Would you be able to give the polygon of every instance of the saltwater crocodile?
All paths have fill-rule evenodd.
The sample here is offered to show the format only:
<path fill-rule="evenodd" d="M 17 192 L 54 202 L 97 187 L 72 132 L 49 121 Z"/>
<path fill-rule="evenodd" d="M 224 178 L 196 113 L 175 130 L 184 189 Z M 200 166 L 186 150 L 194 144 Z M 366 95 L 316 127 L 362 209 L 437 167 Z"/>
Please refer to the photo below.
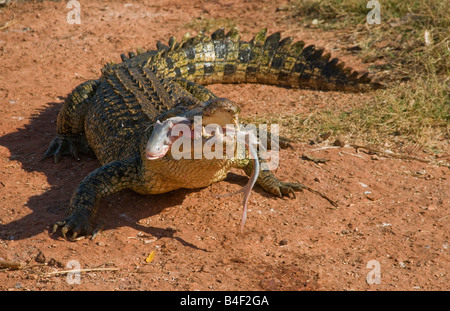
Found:
<path fill-rule="evenodd" d="M 147 152 L 150 148 L 147 143 L 157 122 L 179 118 L 191 126 L 195 116 L 202 116 L 204 126 L 213 123 L 223 127 L 230 123 L 239 126 L 239 110 L 233 102 L 216 96 L 202 85 L 214 83 L 258 83 L 326 90 L 338 90 L 358 92 L 378 88 L 379 84 L 371 82 L 367 74 L 360 75 L 323 51 L 312 45 L 306 46 L 303 41 L 294 42 L 291 36 L 281 40 L 279 32 L 266 37 L 266 28 L 257 33 L 251 41 L 242 41 L 237 30 L 233 29 L 227 33 L 221 28 L 208 37 L 202 33 L 194 37 L 184 36 L 180 43 L 172 36 L 167 45 L 157 42 L 157 49 L 138 54 L 130 53 L 128 57 L 122 54 L 122 63 L 105 65 L 99 79 L 88 81 L 76 87 L 68 97 L 57 117 L 57 134 L 43 157 L 53 156 L 57 163 L 65 153 L 79 159 L 79 153 L 94 153 L 102 166 L 90 173 L 77 187 L 70 201 L 67 217 L 54 225 L 53 232 L 60 228 L 64 237 L 70 232 L 73 238 L 79 235 L 92 233 L 98 202 L 101 198 L 127 188 L 143 194 L 158 194 L 181 188 L 201 188 L 224 179 L 232 167 L 243 169 L 247 175 L 252 175 L 254 163 L 249 157 L 245 158 L 224 157 L 220 159 L 173 159 L 170 150 L 164 150 L 163 156 L 153 156 Z M 302 184 L 279 181 L 269 170 L 260 170 L 256 181 L 263 189 L 280 197 L 306 188 Z M 286 141 L 281 140 L 281 147 L 289 145 Z M 201 137 L 204 144 L 208 137 Z"/>

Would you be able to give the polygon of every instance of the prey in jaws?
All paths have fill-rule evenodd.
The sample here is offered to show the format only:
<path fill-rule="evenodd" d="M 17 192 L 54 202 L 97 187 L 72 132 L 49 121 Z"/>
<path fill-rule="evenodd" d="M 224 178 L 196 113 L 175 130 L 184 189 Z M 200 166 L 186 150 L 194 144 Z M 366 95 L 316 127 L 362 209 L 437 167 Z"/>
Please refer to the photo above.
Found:
<path fill-rule="evenodd" d="M 236 151 L 240 148 L 234 148 L 239 144 L 243 144 L 247 150 L 249 156 L 253 161 L 253 171 L 247 184 L 240 190 L 229 194 L 217 196 L 222 197 L 243 193 L 243 212 L 240 229 L 242 233 L 247 217 L 248 201 L 252 189 L 260 173 L 260 163 L 258 158 L 257 147 L 258 144 L 256 135 L 248 130 L 248 132 L 240 131 L 238 126 L 237 129 L 234 124 L 227 124 L 224 128 L 216 124 L 208 124 L 206 127 L 202 126 L 202 121 L 192 124 L 188 118 L 178 116 L 167 119 L 163 122 L 157 121 L 155 125 L 151 136 L 146 145 L 146 158 L 149 160 L 154 160 L 165 156 L 177 140 L 184 138 L 193 140 L 212 141 L 213 146 L 220 146 L 225 145 L 226 149 L 231 146 L 231 156 L 236 157 Z M 198 154 L 203 152 L 203 150 L 196 150 L 193 154 Z M 219 153 L 215 155 L 223 159 L 223 153 Z M 229 148 L 225 154 L 230 155 Z M 214 130 L 207 130 L 208 127 Z M 188 153 L 189 158 L 192 155 Z M 196 145 L 194 142 L 194 149 Z"/>

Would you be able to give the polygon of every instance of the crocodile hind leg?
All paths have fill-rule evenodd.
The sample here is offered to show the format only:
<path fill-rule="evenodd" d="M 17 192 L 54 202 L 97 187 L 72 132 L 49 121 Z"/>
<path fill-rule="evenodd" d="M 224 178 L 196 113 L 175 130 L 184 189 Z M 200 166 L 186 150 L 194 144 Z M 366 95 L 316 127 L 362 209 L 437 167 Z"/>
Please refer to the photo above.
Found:
<path fill-rule="evenodd" d="M 54 224 L 53 229 L 54 233 L 60 228 L 65 239 L 68 232 L 72 232 L 72 239 L 79 235 L 89 235 L 92 231 L 93 223 L 97 210 L 97 204 L 100 199 L 105 196 L 110 195 L 124 189 L 128 188 L 136 183 L 137 169 L 137 163 L 135 158 L 130 160 L 116 161 L 105 165 L 93 171 L 79 184 L 72 197 L 69 205 L 68 216 L 64 219 Z"/>
<path fill-rule="evenodd" d="M 92 153 L 86 139 L 84 132 L 84 124 L 85 116 L 87 112 L 88 106 L 97 88 L 99 81 L 95 80 L 90 80 L 81 84 L 74 89 L 65 102 L 57 118 L 57 135 L 50 144 L 50 145 L 43 157 L 44 158 L 54 156 L 55 162 L 59 162 L 63 154 L 70 154 L 79 161 L 79 152 L 90 154 Z"/>

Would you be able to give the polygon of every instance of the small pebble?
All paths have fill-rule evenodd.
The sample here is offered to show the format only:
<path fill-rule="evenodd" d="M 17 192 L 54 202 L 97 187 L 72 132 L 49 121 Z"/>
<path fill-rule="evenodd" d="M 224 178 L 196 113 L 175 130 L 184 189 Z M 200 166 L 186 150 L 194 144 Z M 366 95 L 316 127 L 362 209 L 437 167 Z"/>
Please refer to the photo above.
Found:
<path fill-rule="evenodd" d="M 371 201 L 375 201 L 375 196 L 374 198 L 373 194 L 369 193 L 371 194 L 366 194 L 366 198 Z"/>
<path fill-rule="evenodd" d="M 284 239 L 280 241 L 279 244 L 281 246 L 287 245 L 288 243 L 289 242 L 285 239 Z"/>
<path fill-rule="evenodd" d="M 53 258 L 52 258 L 48 261 L 47 265 L 49 266 L 61 268 L 65 268 L 65 265 L 58 261 Z"/>
<path fill-rule="evenodd" d="M 41 250 L 36 257 L 35 260 L 38 263 L 45 263 L 46 259 L 44 254 L 43 254 Z"/>
<path fill-rule="evenodd" d="M 338 139 L 337 139 L 333 142 L 333 146 L 336 146 L 345 147 L 345 142 L 342 141 Z"/>

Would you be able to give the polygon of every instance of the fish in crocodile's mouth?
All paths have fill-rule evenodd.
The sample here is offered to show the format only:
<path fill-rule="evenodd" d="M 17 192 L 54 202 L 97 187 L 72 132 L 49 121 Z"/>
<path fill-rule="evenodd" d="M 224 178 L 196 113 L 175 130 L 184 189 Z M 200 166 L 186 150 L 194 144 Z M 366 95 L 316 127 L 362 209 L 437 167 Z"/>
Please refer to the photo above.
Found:
<path fill-rule="evenodd" d="M 213 148 L 219 144 L 232 144 L 234 141 L 234 134 L 239 131 L 238 115 L 239 110 L 231 101 L 219 98 L 207 102 L 200 106 L 188 111 L 182 115 L 169 118 L 162 122 L 158 120 L 154 125 L 152 133 L 146 145 L 145 155 L 148 160 L 155 160 L 166 155 L 177 140 L 184 137 L 193 141 L 197 141 L 201 139 L 201 145 L 203 146 L 208 142 Z"/>
<path fill-rule="evenodd" d="M 247 212 L 248 200 L 252 189 L 255 184 L 260 172 L 260 165 L 256 149 L 257 142 L 256 137 L 249 135 L 249 140 L 245 141 L 245 136 L 237 135 L 244 133 L 239 130 L 238 116 L 239 110 L 230 101 L 219 99 L 204 106 L 201 114 L 193 113 L 172 117 L 167 119 L 162 122 L 158 120 L 154 126 L 152 134 L 146 145 L 145 155 L 148 160 L 155 160 L 164 157 L 169 151 L 176 141 L 184 136 L 188 139 L 193 140 L 202 140 L 202 147 L 213 139 L 215 144 L 233 144 L 238 141 L 246 146 L 249 154 L 253 159 L 253 171 L 247 184 L 240 190 L 225 196 L 243 193 L 243 211 L 241 223 L 241 232 L 247 219 Z M 196 122 L 195 118 L 200 118 L 202 122 Z"/>

